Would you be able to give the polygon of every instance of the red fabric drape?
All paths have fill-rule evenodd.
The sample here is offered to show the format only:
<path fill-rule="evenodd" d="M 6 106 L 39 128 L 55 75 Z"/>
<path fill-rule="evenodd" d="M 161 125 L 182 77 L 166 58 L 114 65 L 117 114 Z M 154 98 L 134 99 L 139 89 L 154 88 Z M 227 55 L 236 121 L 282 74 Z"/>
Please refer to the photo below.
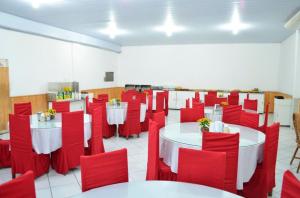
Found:
<path fill-rule="evenodd" d="M 210 151 L 196 150 L 184 148 L 179 148 L 178 168 L 177 181 L 192 183 L 204 185 L 224 190 L 225 173 L 226 167 L 226 152 L 216 152 Z"/>
<path fill-rule="evenodd" d="M 248 112 L 244 111 L 241 111 L 240 121 L 240 125 L 241 125 L 255 129 L 258 129 L 259 121 L 259 114 L 255 113 Z"/>
<path fill-rule="evenodd" d="M 65 174 L 71 169 L 79 166 L 80 162 L 80 156 L 84 154 L 84 120 L 83 111 L 78 111 L 76 112 L 62 113 L 62 147 L 51 154 L 52 162 L 52 168 L 56 170 L 59 174 Z"/>
<path fill-rule="evenodd" d="M 281 198 L 298 198 L 300 194 L 300 181 L 295 177 L 291 171 L 287 170 L 288 171 L 285 171 L 283 178 L 282 189 L 281 194 Z"/>
<path fill-rule="evenodd" d="M 119 183 L 128 182 L 128 166 L 127 153 L 127 149 L 122 149 L 116 151 L 108 152 L 90 156 L 81 156 L 80 160 L 81 168 L 82 190 L 83 192 L 91 189 L 103 186 Z"/>
<path fill-rule="evenodd" d="M 11 153 L 9 149 L 10 141 L 8 140 L 1 140 L 0 138 L 0 168 L 6 167 L 10 167 L 11 165 Z"/>
<path fill-rule="evenodd" d="M 119 126 L 119 133 L 121 136 L 125 136 L 127 139 L 130 135 L 135 134 L 139 135 L 141 131 L 140 116 L 140 102 L 133 101 L 128 103 L 127 114 L 126 119 L 124 124 Z"/>
<path fill-rule="evenodd" d="M 224 190 L 234 193 L 237 193 L 236 185 L 237 183 L 237 174 L 238 164 L 239 142 L 239 133 L 235 134 L 216 133 L 204 132 L 203 131 L 202 145 L 202 149 L 204 150 L 220 152 L 226 152 L 226 166 L 225 183 Z"/>
<path fill-rule="evenodd" d="M 18 177 L 17 178 L 2 184 L 0 184 L 0 197 L 6 198 L 34 198 L 36 197 L 35 192 L 34 175 L 33 171 L 27 171 L 26 173 Z"/>
<path fill-rule="evenodd" d="M 57 111 L 55 112 L 61 113 L 66 112 L 70 112 L 70 101 L 63 101 L 59 102 L 53 101 L 52 104 L 52 109 L 54 109 Z"/>
<path fill-rule="evenodd" d="M 30 115 L 32 114 L 32 110 L 31 103 L 29 102 L 25 102 L 27 103 L 15 103 L 14 106 L 14 114 L 21 115 Z"/>
<path fill-rule="evenodd" d="M 10 114 L 9 117 L 10 139 L 11 147 L 11 166 L 12 176 L 15 177 L 15 174 L 18 173 L 22 174 L 29 170 L 33 171 L 36 177 L 40 176 L 48 172 L 49 169 L 50 155 L 42 154 L 38 154 L 34 152 L 32 145 L 31 133 L 30 128 L 30 120 L 29 116 L 19 115 L 14 115 Z"/>
<path fill-rule="evenodd" d="M 222 121 L 226 123 L 232 124 L 236 124 L 239 125 L 240 123 L 240 119 L 242 110 L 242 106 L 240 105 L 230 105 L 228 106 L 224 106 L 223 108 L 223 112 Z"/>

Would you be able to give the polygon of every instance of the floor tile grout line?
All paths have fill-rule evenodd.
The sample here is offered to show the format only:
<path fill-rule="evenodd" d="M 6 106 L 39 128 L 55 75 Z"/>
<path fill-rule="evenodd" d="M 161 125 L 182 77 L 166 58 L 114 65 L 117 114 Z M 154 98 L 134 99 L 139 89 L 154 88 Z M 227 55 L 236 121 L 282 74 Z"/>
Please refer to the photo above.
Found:
<path fill-rule="evenodd" d="M 52 187 L 50 183 L 49 174 L 48 172 L 47 177 L 50 189 L 49 187 L 50 190 L 51 196 L 53 198 Z"/>

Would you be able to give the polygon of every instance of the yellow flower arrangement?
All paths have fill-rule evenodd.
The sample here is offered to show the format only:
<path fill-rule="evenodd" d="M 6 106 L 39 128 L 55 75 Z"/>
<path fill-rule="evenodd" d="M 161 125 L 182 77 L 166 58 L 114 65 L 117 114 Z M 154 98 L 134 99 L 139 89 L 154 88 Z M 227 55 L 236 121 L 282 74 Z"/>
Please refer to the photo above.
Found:
<path fill-rule="evenodd" d="M 70 87 L 64 87 L 63 90 L 64 88 L 64 92 L 72 92 L 72 88 Z"/>
<path fill-rule="evenodd" d="M 198 119 L 197 121 L 201 127 L 201 129 L 208 131 L 209 129 L 209 125 L 210 127 L 211 120 L 207 118 L 200 118 L 202 119 Z"/>
<path fill-rule="evenodd" d="M 54 109 L 49 109 L 46 113 L 45 111 L 45 116 L 48 117 L 50 117 L 50 119 L 54 119 L 56 114 L 56 110 Z"/>

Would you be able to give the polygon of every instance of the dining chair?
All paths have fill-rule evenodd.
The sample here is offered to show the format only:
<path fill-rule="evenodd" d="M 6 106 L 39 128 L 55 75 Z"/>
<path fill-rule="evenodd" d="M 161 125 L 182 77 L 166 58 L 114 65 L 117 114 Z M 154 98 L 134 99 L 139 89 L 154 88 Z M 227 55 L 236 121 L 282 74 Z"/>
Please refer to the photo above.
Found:
<path fill-rule="evenodd" d="M 209 95 L 217 97 L 217 91 L 215 90 L 210 90 L 206 93 Z"/>
<path fill-rule="evenodd" d="M 258 164 L 254 173 L 249 182 L 244 183 L 243 196 L 250 198 L 256 198 L 258 197 L 263 198 L 267 198 L 268 194 L 272 194 L 272 190 L 275 186 L 275 171 L 277 156 L 278 145 L 279 131 L 280 126 L 279 123 L 275 123 L 268 127 L 267 127 L 265 140 L 264 149 L 263 160 L 261 164 Z"/>
<path fill-rule="evenodd" d="M 18 173 L 22 174 L 29 170 L 31 170 L 34 172 L 35 178 L 49 172 L 50 154 L 38 154 L 33 150 L 29 116 L 21 115 L 16 115 L 10 114 L 9 117 L 10 140 L 11 148 L 11 164 L 12 178 L 15 178 L 16 174 Z"/>
<path fill-rule="evenodd" d="M 27 102 L 23 103 L 15 103 L 14 106 L 14 114 L 19 115 L 32 115 L 32 109 L 31 102 Z"/>
<path fill-rule="evenodd" d="M 294 159 L 300 159 L 300 157 L 297 156 L 298 149 L 300 148 L 300 113 L 298 112 L 299 113 L 294 113 L 293 115 L 293 119 L 294 129 L 296 137 L 296 148 L 292 157 L 291 161 L 290 162 L 290 166 L 293 163 Z M 300 165 L 300 161 L 297 169 L 297 173 L 299 173 Z"/>
<path fill-rule="evenodd" d="M 249 94 L 247 94 L 247 98 L 245 99 L 244 100 L 244 109 L 250 110 L 257 111 L 258 105 L 258 100 L 256 99 L 249 99 Z"/>
<path fill-rule="evenodd" d="M 204 114 L 204 105 L 202 104 L 203 105 L 193 108 L 181 108 L 180 111 L 180 121 L 181 123 L 186 122 L 196 122 L 197 120 L 205 117 Z"/>
<path fill-rule="evenodd" d="M 300 194 L 300 180 L 296 179 L 298 178 L 291 172 L 292 171 L 286 170 L 283 176 L 283 180 L 281 194 L 281 198 L 298 198 Z"/>
<path fill-rule="evenodd" d="M 107 102 L 109 101 L 109 95 L 107 94 L 98 94 L 97 99 L 103 100 Z"/>
<path fill-rule="evenodd" d="M 196 98 L 199 102 L 200 100 L 200 95 L 199 91 L 196 91 L 195 94 L 195 100 Z"/>
<path fill-rule="evenodd" d="M 102 137 L 103 129 L 102 108 L 101 106 L 99 107 L 96 106 L 95 108 L 91 109 L 91 120 L 92 118 L 91 125 L 91 137 L 88 141 L 88 148 L 85 148 L 85 154 L 88 155 L 93 155 L 106 152 L 105 151 L 103 141 L 103 135 Z"/>
<path fill-rule="evenodd" d="M 166 94 L 163 92 L 157 92 L 156 95 L 156 108 L 155 112 L 157 112 L 166 111 L 164 110 L 165 108 L 165 103 L 166 97 L 165 99 Z"/>
<path fill-rule="evenodd" d="M 141 105 L 140 102 L 136 101 L 131 101 L 133 102 L 128 102 L 127 115 L 124 124 L 120 125 L 119 126 L 119 135 L 122 136 L 126 137 L 128 139 L 129 136 L 135 134 L 139 137 L 140 132 L 141 132 L 140 113 L 140 109 Z"/>
<path fill-rule="evenodd" d="M 118 183 L 128 182 L 128 168 L 127 149 L 124 149 L 103 153 L 98 154 L 90 156 L 80 156 L 81 174 L 82 188 L 82 192 L 95 188 Z"/>
<path fill-rule="evenodd" d="M 146 97 L 148 98 L 148 104 L 146 112 L 145 119 L 143 123 L 141 123 L 141 131 L 148 131 L 149 121 L 150 118 L 151 120 L 153 113 L 152 107 L 153 105 L 153 95 L 149 95 L 149 93 Z"/>
<path fill-rule="evenodd" d="M 243 110 L 241 111 L 240 120 L 240 125 L 252 128 L 257 130 L 259 125 L 259 114 L 257 113 L 247 112 Z"/>
<path fill-rule="evenodd" d="M 228 105 L 223 107 L 223 112 L 222 121 L 225 123 L 231 124 L 235 124 L 239 125 L 240 124 L 240 120 L 242 109 L 242 105 Z"/>
<path fill-rule="evenodd" d="M 231 92 L 228 96 L 228 104 L 231 105 L 239 105 L 239 93 L 237 92 L 235 93 L 234 91 L 232 94 Z"/>
<path fill-rule="evenodd" d="M 216 103 L 216 99 L 217 97 L 213 94 L 206 94 L 205 97 L 205 101 L 204 99 L 205 106 L 214 106 Z"/>
<path fill-rule="evenodd" d="M 56 110 L 57 114 L 58 113 L 70 112 L 70 101 L 62 101 L 56 102 L 58 101 L 53 101 L 52 104 L 52 109 Z"/>
<path fill-rule="evenodd" d="M 239 133 L 233 134 L 219 133 L 203 132 L 202 135 L 202 148 L 203 150 L 219 152 L 225 152 L 226 154 L 226 168 L 224 190 L 231 192 L 236 194 L 237 192 L 236 183 L 237 185 L 237 174 L 238 166 L 239 144 Z"/>
<path fill-rule="evenodd" d="M 35 198 L 36 196 L 35 192 L 34 173 L 34 172 L 30 170 L 28 171 L 27 171 L 22 175 L 16 178 L 2 184 L 0 184 L 0 197 L 6 198 L 4 197 L 11 198 Z"/>
<path fill-rule="evenodd" d="M 226 161 L 226 152 L 218 152 L 210 151 L 198 150 L 183 148 L 179 148 L 178 167 L 177 181 L 198 184 L 220 189 L 224 190 L 225 181 Z"/>
<path fill-rule="evenodd" d="M 162 161 L 164 160 L 159 158 L 159 127 L 157 122 L 150 120 L 149 123 L 148 147 L 148 154 L 147 167 L 146 180 L 163 180 L 176 181 L 176 173 L 172 173 L 170 166 L 169 166 Z M 163 113 L 165 112 L 161 112 L 159 113 Z"/>
<path fill-rule="evenodd" d="M 107 98 L 93 98 L 93 103 L 97 103 L 102 105 L 106 105 L 107 102 L 109 102 L 105 99 Z"/>
<path fill-rule="evenodd" d="M 64 174 L 68 173 L 69 169 L 75 168 L 80 165 L 80 156 L 84 154 L 84 118 L 83 111 L 79 111 L 75 112 L 62 113 L 62 147 L 55 151 L 51 153 L 51 162 L 52 168 L 56 170 L 57 173 Z"/>
<path fill-rule="evenodd" d="M 166 118 L 165 113 L 166 112 L 156 112 L 158 113 L 153 113 L 153 117 L 152 120 L 156 122 L 157 122 L 158 126 L 158 129 L 160 129 L 164 127 L 165 127 Z"/>
<path fill-rule="evenodd" d="M 228 102 L 228 101 L 227 97 L 217 97 L 216 100 L 216 102 L 214 103 L 222 105 L 220 104 L 224 102 Z"/>
<path fill-rule="evenodd" d="M 11 156 L 10 145 L 10 141 L 8 140 L 4 140 L 0 139 L 0 168 L 10 167 L 11 165 Z"/>

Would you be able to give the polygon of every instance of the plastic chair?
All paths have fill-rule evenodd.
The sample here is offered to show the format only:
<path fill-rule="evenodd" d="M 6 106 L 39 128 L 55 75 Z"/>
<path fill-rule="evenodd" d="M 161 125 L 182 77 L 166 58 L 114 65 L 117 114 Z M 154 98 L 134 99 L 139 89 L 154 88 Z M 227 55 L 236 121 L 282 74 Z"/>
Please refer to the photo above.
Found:
<path fill-rule="evenodd" d="M 264 147 L 264 153 L 263 160 L 262 164 L 257 165 L 256 169 L 253 176 L 251 177 L 250 181 L 244 184 L 243 196 L 250 198 L 254 198 L 258 197 L 262 198 L 266 198 L 268 194 L 272 192 L 272 190 L 275 186 L 275 171 L 277 156 L 278 145 L 279 129 L 280 126 L 279 123 L 275 123 L 268 127 L 267 128 L 266 133 L 266 137 Z"/>
<path fill-rule="evenodd" d="M 165 113 L 163 112 L 156 112 L 158 113 L 153 113 L 153 116 L 152 120 L 156 122 L 158 124 L 158 128 L 160 129 L 164 127 L 165 127 L 165 119 L 166 121 L 165 117 Z"/>
<path fill-rule="evenodd" d="M 59 102 L 53 101 L 52 104 L 52 109 L 56 110 L 57 114 L 58 113 L 70 112 L 70 101 L 63 101 Z"/>
<path fill-rule="evenodd" d="M 208 94 L 206 95 L 205 96 L 205 101 L 204 99 L 205 106 L 214 106 L 216 103 L 216 96 L 212 94 Z"/>
<path fill-rule="evenodd" d="M 29 170 L 31 171 L 28 171 L 24 174 L 18 177 L 17 178 L 2 184 L 0 184 L 0 197 L 6 198 L 4 197 L 11 198 L 35 198 L 36 196 L 35 192 L 34 175 L 33 171 Z"/>
<path fill-rule="evenodd" d="M 199 119 L 204 118 L 204 106 L 203 104 L 201 108 L 201 106 L 193 108 L 184 108 L 180 109 L 180 121 L 181 123 L 186 122 L 195 122 Z"/>
<path fill-rule="evenodd" d="M 282 189 L 281 194 L 281 198 L 298 198 L 300 194 L 300 181 L 295 177 L 291 171 L 287 170 L 288 171 L 285 171 L 283 178 Z"/>
<path fill-rule="evenodd" d="M 8 140 L 4 140 L 0 139 L 0 168 L 10 167 L 11 165 L 11 153 L 9 149 L 10 145 L 10 141 Z"/>
<path fill-rule="evenodd" d="M 225 181 L 226 159 L 226 152 L 216 152 L 210 151 L 196 150 L 184 148 L 179 148 L 178 167 L 177 181 L 184 182 L 193 183 L 207 186 L 217 188 L 222 190 L 224 189 Z"/>
<path fill-rule="evenodd" d="M 239 133 L 233 134 L 217 133 L 203 132 L 202 141 L 202 148 L 203 150 L 220 152 L 226 152 L 226 165 L 225 184 L 224 188 L 225 190 L 233 193 L 237 193 L 237 187 L 236 189 L 237 179 L 238 162 L 239 146 Z"/>
<path fill-rule="evenodd" d="M 127 140 L 129 136 L 135 134 L 139 136 L 140 132 L 141 132 L 140 115 L 140 103 L 138 102 L 130 102 L 128 103 L 127 114 L 126 119 L 124 124 L 120 125 L 119 126 L 119 132 L 120 136 L 123 136 L 127 138 Z"/>
<path fill-rule="evenodd" d="M 255 113 L 247 112 L 242 110 L 241 112 L 240 121 L 240 125 L 241 125 L 255 129 L 258 129 L 259 121 L 259 114 Z"/>
<path fill-rule="evenodd" d="M 30 126 L 30 120 L 29 116 L 20 115 L 16 115 L 10 114 L 9 117 L 10 140 L 11 146 L 11 165 L 12 177 L 15 178 L 15 175 L 18 173 L 22 174 L 29 170 L 33 171 L 36 177 L 40 176 L 46 173 L 48 173 L 50 161 L 50 154 L 38 154 L 33 150 Z"/>
<path fill-rule="evenodd" d="M 128 166 L 127 153 L 127 149 L 122 149 L 120 150 L 103 153 L 90 156 L 80 156 L 81 172 L 82 188 L 82 192 L 95 188 L 118 183 L 128 182 Z"/>
<path fill-rule="evenodd" d="M 83 111 L 78 111 L 76 112 L 62 113 L 62 147 L 59 149 L 51 153 L 52 167 L 57 172 L 61 174 L 66 174 L 70 169 L 75 168 L 80 165 L 80 156 L 84 154 L 84 118 Z"/>
<path fill-rule="evenodd" d="M 31 102 L 28 102 L 24 103 L 15 103 L 14 106 L 14 114 L 19 115 L 32 115 L 32 111 Z"/>
<path fill-rule="evenodd" d="M 224 106 L 223 108 L 223 112 L 222 121 L 225 123 L 231 124 L 235 124 L 239 125 L 240 123 L 240 118 L 242 110 L 242 106 L 240 105 L 231 105 L 227 106 Z"/>

